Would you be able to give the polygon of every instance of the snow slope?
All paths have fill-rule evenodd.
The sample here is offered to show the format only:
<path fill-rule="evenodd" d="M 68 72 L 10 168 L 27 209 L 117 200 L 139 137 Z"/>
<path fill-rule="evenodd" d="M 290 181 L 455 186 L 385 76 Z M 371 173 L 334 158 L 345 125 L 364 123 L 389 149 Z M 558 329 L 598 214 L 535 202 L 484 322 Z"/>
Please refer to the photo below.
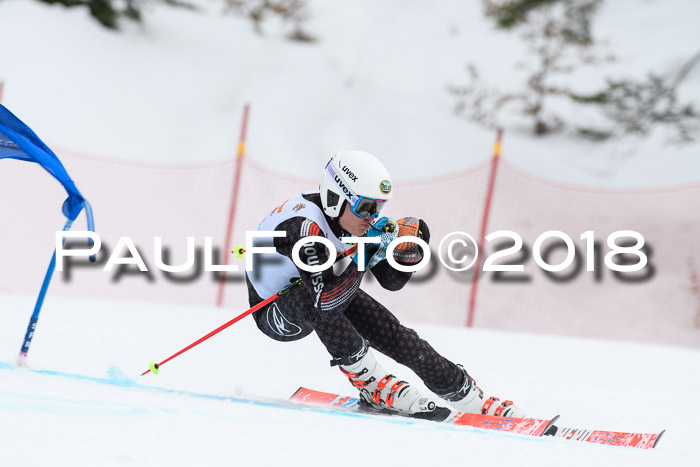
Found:
<path fill-rule="evenodd" d="M 679 364 L 691 369 L 700 357 L 698 350 L 519 334 L 420 325 L 415 328 L 449 359 L 464 363 L 482 387 L 512 399 L 538 417 L 560 413 L 564 424 L 578 427 L 654 432 L 668 430 L 658 448 L 649 451 L 528 438 L 479 431 L 437 427 L 429 422 L 408 423 L 398 420 L 378 420 L 236 403 L 225 399 L 244 395 L 286 399 L 301 385 L 348 394 L 353 390 L 338 370 L 328 367 L 328 356 L 314 335 L 297 342 L 283 344 L 270 340 L 255 329 L 252 319 L 244 320 L 163 366 L 159 375 L 138 376 L 151 360 L 161 360 L 230 319 L 234 315 L 213 309 L 112 303 L 100 301 L 48 299 L 30 354 L 31 371 L 12 369 L 33 302 L 30 297 L 0 296 L 3 325 L 0 330 L 0 465 L 152 465 L 289 465 L 293 466 L 378 464 L 419 465 L 492 465 L 587 466 L 698 465 L 694 441 L 700 434 L 695 418 L 700 411 L 700 375 L 695 371 L 679 371 Z M 380 355 L 384 367 L 426 390 L 409 370 Z M 168 390 L 190 391 L 204 396 L 180 394 Z"/>
<path fill-rule="evenodd" d="M 523 79 L 512 65 L 524 56 L 519 38 L 494 30 L 483 17 L 480 2 L 401 0 L 343 2 L 339 0 L 311 1 L 308 31 L 320 39 L 316 44 L 292 44 L 271 26 L 265 36 L 255 35 L 247 20 L 221 15 L 217 2 L 199 0 L 200 13 L 150 6 L 143 27 L 125 23 L 123 33 L 108 32 L 81 12 L 23 0 L 6 0 L 0 3 L 0 44 L 12 44 L 3 48 L 0 77 L 6 84 L 4 103 L 34 128 L 54 148 L 141 161 L 175 163 L 219 160 L 234 154 L 243 102 L 252 103 L 248 151 L 256 160 L 289 173 L 308 175 L 309 166 L 316 174 L 329 155 L 345 148 L 363 148 L 381 155 L 396 178 L 415 178 L 470 167 L 488 157 L 494 134 L 451 114 L 454 102 L 445 87 L 466 82 L 465 64 L 473 61 L 492 85 L 513 91 Z M 504 156 L 528 171 L 559 180 L 608 187 L 676 184 L 700 180 L 699 143 L 680 147 L 667 144 L 668 135 L 660 130 L 647 139 L 596 145 L 557 136 L 545 139 L 532 138 L 525 129 L 513 124 L 506 129 Z M 598 87 L 606 74 L 618 76 L 673 72 L 697 49 L 699 4 L 682 0 L 618 0 L 605 3 L 596 26 L 598 37 L 609 42 L 619 61 L 596 71 L 583 68 L 569 78 L 577 90 L 589 91 Z M 681 98 L 700 101 L 700 69 L 695 69 L 680 89 Z M 572 120 L 585 118 L 565 110 Z"/>

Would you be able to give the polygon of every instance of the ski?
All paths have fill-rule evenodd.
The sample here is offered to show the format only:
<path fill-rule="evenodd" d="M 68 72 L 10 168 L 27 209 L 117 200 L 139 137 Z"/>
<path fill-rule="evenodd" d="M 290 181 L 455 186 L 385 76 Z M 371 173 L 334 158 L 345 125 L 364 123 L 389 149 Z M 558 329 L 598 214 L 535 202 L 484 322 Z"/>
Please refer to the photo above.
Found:
<path fill-rule="evenodd" d="M 559 419 L 559 415 L 549 419 L 534 419 L 512 418 L 454 412 L 449 417 L 436 421 L 453 425 L 509 432 L 532 436 L 549 436 L 568 440 L 615 446 L 648 449 L 656 447 L 665 430 L 657 433 L 615 432 L 616 431 L 593 430 L 564 427 L 558 427 L 553 424 Z M 301 387 L 289 399 L 300 403 L 327 407 L 342 411 L 360 411 L 359 399 L 352 397 L 323 392 Z"/>
<path fill-rule="evenodd" d="M 599 430 L 592 430 L 564 427 L 557 427 L 555 432 L 551 434 L 554 437 L 597 444 L 625 447 L 631 447 L 643 449 L 655 448 L 666 430 L 663 430 L 657 434 L 628 432 L 619 432 Z"/>
<path fill-rule="evenodd" d="M 501 417 L 457 412 L 450 412 L 448 416 L 435 419 L 431 419 L 421 414 L 417 414 L 416 418 L 428 419 L 436 422 L 459 426 L 466 426 L 491 430 L 504 431 L 531 436 L 542 436 L 553 424 L 559 417 L 558 415 L 550 419 L 533 419 Z M 360 400 L 356 398 L 318 391 L 301 387 L 289 398 L 300 403 L 334 408 L 343 411 L 360 411 Z M 395 416 L 385 412 L 376 412 L 380 414 Z"/>

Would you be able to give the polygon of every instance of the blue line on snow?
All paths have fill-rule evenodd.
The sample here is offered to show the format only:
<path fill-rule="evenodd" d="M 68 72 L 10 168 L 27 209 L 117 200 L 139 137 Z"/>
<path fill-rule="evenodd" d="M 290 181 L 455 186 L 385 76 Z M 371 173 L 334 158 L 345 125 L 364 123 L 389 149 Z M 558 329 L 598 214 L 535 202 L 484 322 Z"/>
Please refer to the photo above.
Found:
<path fill-rule="evenodd" d="M 405 418 L 387 416 L 367 415 L 362 413 L 304 405 L 295 402 L 279 401 L 267 401 L 243 397 L 223 396 L 211 394 L 198 393 L 161 387 L 144 385 L 138 383 L 121 372 L 117 367 L 113 366 L 107 371 L 107 377 L 103 378 L 51 370 L 25 369 L 20 370 L 41 375 L 54 376 L 124 388 L 134 388 L 167 394 L 178 395 L 212 400 L 232 402 L 270 408 L 275 408 L 358 418 L 404 425 L 415 425 L 424 421 Z M 429 423 L 431 427 L 444 430 L 466 432 L 481 434 L 488 434 L 489 431 L 471 427 L 437 423 L 427 422 L 423 426 Z M 500 432 L 499 435 L 524 440 L 541 442 L 544 438 L 518 435 Z M 15 370 L 15 367 L 5 362 L 0 361 L 0 370 Z"/>
<path fill-rule="evenodd" d="M 134 388 L 156 392 L 221 401 L 225 401 L 271 408 L 279 408 L 307 412 L 322 413 L 374 420 L 378 420 L 376 417 L 354 412 L 347 412 L 319 407 L 314 407 L 293 402 L 279 401 L 265 401 L 242 397 L 223 396 L 199 393 L 140 384 L 125 375 L 116 367 L 112 367 L 108 370 L 107 378 L 103 378 L 51 370 L 40 370 L 34 369 L 22 370 L 41 375 L 55 376 L 113 386 L 125 388 Z M 406 425 L 416 424 L 416 421 L 408 419 L 395 419 L 386 417 L 388 422 Z M 13 366 L 5 362 L 0 362 L 0 370 L 15 370 Z"/>

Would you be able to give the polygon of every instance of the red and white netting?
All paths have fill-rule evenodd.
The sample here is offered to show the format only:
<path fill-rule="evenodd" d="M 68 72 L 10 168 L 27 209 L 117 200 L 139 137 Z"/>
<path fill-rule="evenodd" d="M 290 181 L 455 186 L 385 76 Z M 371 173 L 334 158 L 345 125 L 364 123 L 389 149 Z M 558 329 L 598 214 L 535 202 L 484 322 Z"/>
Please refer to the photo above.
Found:
<path fill-rule="evenodd" d="M 512 230 L 524 239 L 524 248 L 503 261 L 524 265 L 524 272 L 484 273 L 480 277 L 473 325 L 488 328 L 700 346 L 700 184 L 645 190 L 606 190 L 573 186 L 539 178 L 500 160 L 487 231 Z M 56 273 L 49 295 L 164 302 L 214 306 L 217 297 L 218 277 L 202 270 L 202 260 L 189 272 L 168 276 L 154 266 L 154 237 L 159 235 L 170 252 L 169 264 L 182 264 L 186 258 L 186 237 L 193 236 L 201 252 L 207 235 L 220 250 L 224 243 L 233 182 L 234 161 L 188 166 L 147 165 L 59 152 L 60 159 L 94 209 L 96 229 L 103 241 L 102 264 L 88 266 L 84 258 L 67 273 Z M 466 325 L 473 274 L 449 271 L 437 258 L 437 247 L 443 237 L 456 230 L 479 237 L 490 168 L 489 161 L 471 169 L 431 178 L 394 181 L 394 197 L 385 214 L 395 218 L 410 216 L 424 218 L 430 227 L 433 256 L 429 268 L 418 273 L 403 291 L 393 293 L 382 290 L 371 277 L 363 287 L 402 319 L 460 326 Z M 59 184 L 35 165 L 9 160 L 0 164 L 0 187 L 3 225 L 0 231 L 0 291 L 37 294 L 54 246 L 55 233 L 65 221 L 59 209 L 65 195 Z M 262 166 L 249 156 L 244 160 L 232 244 L 243 243 L 245 230 L 253 230 L 268 212 L 298 192 L 318 187 L 321 170 L 309 178 L 294 177 Z M 641 273 L 615 273 L 603 264 L 608 234 L 631 229 L 645 236 L 650 263 Z M 534 262 L 532 250 L 538 235 L 550 230 L 560 230 L 572 238 L 577 250 L 573 266 L 549 276 Z M 124 236 L 131 237 L 151 272 L 123 274 L 101 271 L 107 256 Z M 244 261 L 231 259 L 242 271 L 229 274 L 224 306 L 238 311 L 249 308 L 243 275 Z M 579 235 L 592 230 L 600 247 L 596 253 L 595 272 L 586 271 L 586 244 Z M 542 249 L 550 264 L 560 263 L 566 254 L 560 242 L 546 241 Z M 72 230 L 84 230 L 84 219 L 81 215 Z M 495 241 L 486 245 L 486 255 L 493 253 Z"/>

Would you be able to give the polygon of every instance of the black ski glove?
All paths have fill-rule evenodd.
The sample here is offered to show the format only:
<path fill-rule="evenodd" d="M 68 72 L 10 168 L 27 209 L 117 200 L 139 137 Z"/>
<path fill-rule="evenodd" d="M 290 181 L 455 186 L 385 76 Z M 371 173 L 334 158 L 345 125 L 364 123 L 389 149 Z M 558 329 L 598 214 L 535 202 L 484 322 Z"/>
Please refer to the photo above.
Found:
<path fill-rule="evenodd" d="M 398 236 L 415 236 L 429 244 L 430 232 L 428 227 L 424 220 L 411 217 L 404 217 L 397 222 L 399 226 L 399 232 Z M 399 244 L 395 249 L 393 255 L 395 260 L 400 264 L 408 266 L 420 262 L 423 258 L 423 253 L 421 248 L 417 243 L 409 242 Z"/>

